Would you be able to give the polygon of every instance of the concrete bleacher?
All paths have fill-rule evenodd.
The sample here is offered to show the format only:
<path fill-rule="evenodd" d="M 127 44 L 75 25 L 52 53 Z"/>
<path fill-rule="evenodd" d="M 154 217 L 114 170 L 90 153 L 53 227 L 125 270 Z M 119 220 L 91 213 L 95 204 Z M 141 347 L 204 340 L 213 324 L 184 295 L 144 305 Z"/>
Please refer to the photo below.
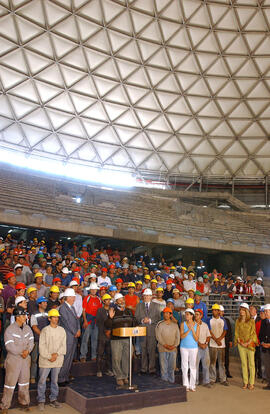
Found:
<path fill-rule="evenodd" d="M 195 241 L 213 241 L 227 246 L 232 245 L 235 250 L 239 246 L 245 245 L 246 252 L 250 248 L 263 249 L 270 244 L 270 216 L 259 213 L 222 210 L 214 207 L 203 208 L 203 206 L 192 204 L 190 197 L 187 202 L 174 197 L 168 197 L 166 193 L 156 193 L 151 196 L 151 192 L 135 188 L 131 191 L 119 190 L 110 191 L 96 187 L 71 183 L 57 179 L 53 180 L 44 177 L 7 171 L 0 169 L 0 210 L 7 213 L 13 210 L 29 216 L 38 215 L 60 219 L 72 222 L 91 223 L 96 226 L 106 226 L 126 231 L 130 228 L 142 232 L 152 232 L 160 235 L 173 233 L 180 237 L 190 238 Z M 76 194 L 82 194 L 82 204 L 77 204 L 73 199 Z"/>

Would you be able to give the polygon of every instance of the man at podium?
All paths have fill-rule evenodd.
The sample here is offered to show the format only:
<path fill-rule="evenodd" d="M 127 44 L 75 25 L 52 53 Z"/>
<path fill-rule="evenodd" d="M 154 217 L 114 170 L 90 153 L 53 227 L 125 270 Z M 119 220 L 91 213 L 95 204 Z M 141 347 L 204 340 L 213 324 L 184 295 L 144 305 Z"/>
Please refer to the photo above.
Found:
<path fill-rule="evenodd" d="M 107 337 L 111 337 L 112 366 L 112 368 L 115 376 L 117 385 L 119 386 L 123 386 L 128 383 L 129 367 L 129 338 L 125 337 L 114 336 L 111 331 L 114 329 L 126 327 L 131 327 L 135 326 L 135 318 L 134 318 L 131 310 L 125 307 L 125 301 L 124 296 L 120 293 L 116 293 L 115 298 L 115 305 L 110 306 L 108 317 L 104 324 Z"/>
<path fill-rule="evenodd" d="M 160 306 L 152 301 L 152 293 L 151 289 L 145 289 L 143 293 L 143 301 L 138 304 L 136 308 L 135 315 L 136 320 L 139 326 L 143 326 L 146 327 L 146 336 L 142 337 L 141 338 L 142 357 L 141 370 L 141 374 L 145 374 L 149 372 L 152 375 L 156 373 L 156 347 L 157 343 L 156 339 L 155 330 L 157 324 L 161 318 L 160 310 Z"/>

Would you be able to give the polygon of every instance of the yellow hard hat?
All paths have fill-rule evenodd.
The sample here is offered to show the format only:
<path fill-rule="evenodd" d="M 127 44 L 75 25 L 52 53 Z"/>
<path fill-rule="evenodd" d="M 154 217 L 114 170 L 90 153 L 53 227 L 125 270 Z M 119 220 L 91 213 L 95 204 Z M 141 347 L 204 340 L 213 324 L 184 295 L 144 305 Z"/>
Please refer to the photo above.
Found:
<path fill-rule="evenodd" d="M 128 284 L 128 288 L 135 288 L 136 287 L 135 284 L 136 283 L 130 282 Z"/>
<path fill-rule="evenodd" d="M 195 276 L 193 272 L 190 272 L 189 275 L 191 275 L 193 278 Z"/>
<path fill-rule="evenodd" d="M 38 290 L 34 287 L 29 287 L 27 290 L 27 294 L 28 296 L 31 292 L 36 291 Z"/>
<path fill-rule="evenodd" d="M 3 290 L 4 288 L 2 283 L 0 281 L 0 290 Z"/>
<path fill-rule="evenodd" d="M 169 269 L 171 270 L 175 270 L 176 268 L 177 267 L 173 266 Z"/>
<path fill-rule="evenodd" d="M 50 292 L 59 293 L 60 293 L 60 290 L 58 286 L 54 285 L 50 288 Z"/>
<path fill-rule="evenodd" d="M 155 290 L 158 291 L 163 291 L 165 290 L 161 287 L 159 287 Z"/>
<path fill-rule="evenodd" d="M 48 313 L 48 317 L 60 317 L 59 311 L 56 309 L 51 309 Z"/>
<path fill-rule="evenodd" d="M 140 280 L 136 281 L 136 284 L 142 284 L 142 282 L 143 281 Z"/>
<path fill-rule="evenodd" d="M 182 267 L 181 270 L 186 270 L 186 267 Z"/>
<path fill-rule="evenodd" d="M 41 272 L 37 272 L 35 275 L 35 278 L 40 277 L 44 278 L 43 277 L 43 274 Z"/>
<path fill-rule="evenodd" d="M 150 278 L 151 280 L 150 275 L 145 275 L 144 278 L 148 280 L 150 280 Z"/>
<path fill-rule="evenodd" d="M 185 303 L 188 304 L 194 304 L 194 299 L 190 298 L 188 298 Z"/>
<path fill-rule="evenodd" d="M 108 294 L 104 294 L 102 297 L 102 301 L 109 299 L 111 299 L 111 296 Z"/>
<path fill-rule="evenodd" d="M 216 278 L 212 281 L 216 282 L 219 282 L 219 279 Z"/>
<path fill-rule="evenodd" d="M 219 304 L 215 304 L 212 306 L 212 310 L 220 310 L 220 308 Z"/>
<path fill-rule="evenodd" d="M 156 279 L 152 279 L 151 282 L 152 283 L 158 283 Z"/>

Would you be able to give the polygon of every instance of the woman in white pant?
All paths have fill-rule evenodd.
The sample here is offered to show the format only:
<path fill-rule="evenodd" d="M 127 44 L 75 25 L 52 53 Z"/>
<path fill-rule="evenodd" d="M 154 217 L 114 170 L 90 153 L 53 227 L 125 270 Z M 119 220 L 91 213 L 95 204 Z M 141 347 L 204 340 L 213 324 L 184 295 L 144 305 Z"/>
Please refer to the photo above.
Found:
<path fill-rule="evenodd" d="M 180 345 L 181 359 L 181 365 L 183 380 L 183 384 L 186 388 L 187 391 L 196 391 L 196 362 L 198 350 L 198 340 L 200 332 L 200 328 L 194 321 L 194 309 L 186 309 L 184 313 L 185 315 L 185 322 L 181 323 L 180 329 L 181 341 Z M 190 369 L 190 380 L 188 377 L 188 369 Z"/>

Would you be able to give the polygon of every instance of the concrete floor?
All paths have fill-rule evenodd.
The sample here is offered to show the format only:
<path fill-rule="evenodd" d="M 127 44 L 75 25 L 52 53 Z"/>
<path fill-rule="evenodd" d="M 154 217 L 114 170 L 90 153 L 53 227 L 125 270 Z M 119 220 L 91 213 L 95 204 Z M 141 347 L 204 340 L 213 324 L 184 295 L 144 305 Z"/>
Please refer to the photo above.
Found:
<path fill-rule="evenodd" d="M 122 411 L 121 414 L 151 414 L 157 414 L 157 411 L 167 412 L 165 414 L 174 414 L 178 413 L 193 414 L 197 413 L 202 414 L 268 414 L 270 411 L 270 391 L 266 391 L 262 389 L 263 385 L 260 381 L 255 383 L 255 390 L 251 391 L 241 389 L 242 383 L 240 366 L 237 358 L 231 362 L 231 372 L 233 377 L 230 381 L 230 387 L 225 387 L 217 384 L 211 389 L 207 389 L 199 385 L 196 392 L 189 392 L 187 397 L 188 401 L 185 403 L 170 404 L 156 407 L 151 407 L 138 410 Z M 78 414 L 78 412 L 66 404 L 64 404 L 62 409 L 54 409 L 46 405 L 44 413 L 49 414 L 55 414 L 56 412 L 60 414 Z M 37 407 L 33 407 L 30 413 L 35 414 L 41 413 Z M 22 414 L 19 409 L 10 410 L 10 414 Z"/>

